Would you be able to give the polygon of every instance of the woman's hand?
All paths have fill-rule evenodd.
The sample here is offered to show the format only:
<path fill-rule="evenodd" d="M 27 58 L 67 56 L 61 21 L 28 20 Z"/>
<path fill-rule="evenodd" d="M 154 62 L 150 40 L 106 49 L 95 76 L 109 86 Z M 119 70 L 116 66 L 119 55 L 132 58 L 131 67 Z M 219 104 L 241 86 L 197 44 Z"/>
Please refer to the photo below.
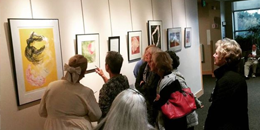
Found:
<path fill-rule="evenodd" d="M 160 95 L 158 94 L 157 94 L 155 99 L 154 100 L 154 101 L 158 101 L 160 99 Z"/>
<path fill-rule="evenodd" d="M 97 72 L 102 78 L 104 75 L 103 70 L 97 67 L 95 70 L 96 74 Z"/>
<path fill-rule="evenodd" d="M 103 79 L 106 84 L 108 80 L 108 79 L 104 74 L 102 69 L 101 69 L 97 67 L 95 70 L 95 72 L 99 74 Z"/>
<path fill-rule="evenodd" d="M 140 83 L 140 87 L 144 82 L 143 79 Z"/>

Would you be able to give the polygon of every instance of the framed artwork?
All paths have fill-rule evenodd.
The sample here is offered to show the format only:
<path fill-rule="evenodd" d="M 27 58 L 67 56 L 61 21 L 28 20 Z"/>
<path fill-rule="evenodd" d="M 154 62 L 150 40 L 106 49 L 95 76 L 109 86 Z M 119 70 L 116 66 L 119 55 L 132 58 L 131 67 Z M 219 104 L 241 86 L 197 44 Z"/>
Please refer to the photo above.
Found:
<path fill-rule="evenodd" d="M 182 48 L 182 40 L 181 40 L 182 38 L 181 27 L 176 27 L 178 28 L 168 28 L 167 31 L 167 46 L 168 50 L 173 51 L 180 51 Z"/>
<path fill-rule="evenodd" d="M 63 68 L 62 59 L 60 38 L 59 29 L 59 23 L 58 19 L 28 19 L 8 18 L 9 29 L 10 28 L 12 44 L 11 44 L 14 67 L 15 79 L 17 98 L 17 104 L 20 106 L 40 99 L 44 93 L 47 85 L 51 82 L 62 78 L 63 74 Z"/>
<path fill-rule="evenodd" d="M 94 72 L 96 67 L 100 67 L 100 52 L 99 47 L 100 49 L 99 40 L 99 35 L 98 33 L 95 33 L 91 34 L 76 34 L 76 53 L 79 54 L 83 55 L 88 61 L 87 73 Z"/>
<path fill-rule="evenodd" d="M 185 48 L 190 47 L 191 47 L 191 27 L 186 27 L 185 29 L 185 33 L 184 46 Z"/>
<path fill-rule="evenodd" d="M 109 51 L 115 51 L 120 53 L 120 36 L 112 36 L 114 37 L 109 37 L 108 42 L 108 47 Z"/>
<path fill-rule="evenodd" d="M 162 40 L 163 36 L 162 33 L 163 35 L 162 31 L 163 27 L 162 26 L 162 21 L 160 20 L 149 20 L 148 23 L 148 45 L 155 45 L 161 49 L 162 49 Z"/>
<path fill-rule="evenodd" d="M 128 58 L 129 62 L 139 60 L 141 58 L 142 42 L 142 32 L 140 31 L 129 31 L 128 34 Z"/>

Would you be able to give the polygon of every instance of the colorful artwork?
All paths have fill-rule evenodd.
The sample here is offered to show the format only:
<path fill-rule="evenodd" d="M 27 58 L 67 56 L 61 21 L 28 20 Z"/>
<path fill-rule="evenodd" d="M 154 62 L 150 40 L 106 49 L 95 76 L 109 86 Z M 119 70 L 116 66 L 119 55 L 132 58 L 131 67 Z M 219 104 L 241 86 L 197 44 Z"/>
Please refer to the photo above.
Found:
<path fill-rule="evenodd" d="M 168 50 L 173 51 L 180 51 L 182 46 L 182 42 L 181 37 L 182 39 L 181 35 L 182 37 L 181 32 L 181 27 L 177 27 L 175 28 L 168 28 L 167 31 L 167 46 Z"/>
<path fill-rule="evenodd" d="M 8 21 L 10 29 L 12 44 L 11 44 L 13 55 L 14 70 L 15 78 L 15 82 L 17 93 L 17 102 L 19 106 L 41 99 L 43 95 L 48 84 L 54 81 L 62 78 L 63 74 L 63 68 L 61 52 L 58 19 L 29 19 L 9 18 Z"/>
<path fill-rule="evenodd" d="M 131 38 L 131 53 L 134 54 L 140 53 L 140 45 L 139 36 L 134 36 L 132 37 Z"/>
<path fill-rule="evenodd" d="M 22 57 L 23 70 L 23 74 L 25 78 L 25 88 L 26 92 L 45 87 L 51 82 L 58 79 L 56 64 L 55 51 L 53 37 L 53 29 L 51 28 L 43 28 L 39 29 L 20 29 L 19 31 L 21 47 Z"/>
<path fill-rule="evenodd" d="M 100 67 L 100 63 L 99 56 L 100 58 L 99 47 L 99 35 L 98 33 L 95 33 L 91 34 L 76 34 L 76 53 L 79 54 L 83 55 L 88 61 L 87 73 L 94 72 L 96 67 Z"/>
<path fill-rule="evenodd" d="M 171 33 L 170 34 L 170 47 L 173 47 L 181 45 L 180 44 L 180 32 L 173 32 Z"/>
<path fill-rule="evenodd" d="M 191 47 L 191 29 L 192 28 L 188 27 L 186 28 L 185 29 L 185 40 L 184 44 L 185 43 L 184 45 L 187 49 L 187 47 Z"/>
<path fill-rule="evenodd" d="M 96 52 L 95 45 L 95 41 L 91 40 L 92 41 L 82 41 L 82 54 L 86 59 L 87 57 L 88 63 L 92 63 L 95 62 L 96 58 Z"/>
<path fill-rule="evenodd" d="M 140 31 L 129 31 L 128 34 L 128 59 L 130 62 L 133 61 L 137 60 L 141 58 L 142 42 L 142 32 Z"/>

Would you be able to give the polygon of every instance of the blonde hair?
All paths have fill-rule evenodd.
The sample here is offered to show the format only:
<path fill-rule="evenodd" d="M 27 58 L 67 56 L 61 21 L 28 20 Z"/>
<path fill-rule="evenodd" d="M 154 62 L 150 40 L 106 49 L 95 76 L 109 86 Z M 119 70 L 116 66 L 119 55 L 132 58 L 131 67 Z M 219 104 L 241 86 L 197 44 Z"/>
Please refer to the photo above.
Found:
<path fill-rule="evenodd" d="M 151 54 L 152 56 L 153 53 L 161 51 L 162 50 L 154 45 L 150 45 L 146 47 L 145 52 L 142 58 L 144 60 L 145 59 L 145 55 L 148 50 Z"/>
<path fill-rule="evenodd" d="M 215 45 L 217 49 L 216 48 L 216 52 L 219 52 L 221 57 L 221 58 L 225 58 L 228 64 L 229 63 L 235 63 L 239 61 L 240 61 L 241 55 L 242 55 L 242 51 L 239 44 L 234 40 L 232 39 L 226 38 L 222 40 L 218 40 Z"/>
<path fill-rule="evenodd" d="M 168 72 L 171 72 L 173 69 L 172 64 L 172 60 L 169 54 L 165 52 L 157 52 L 153 54 L 152 57 L 153 61 L 155 64 L 155 68 L 157 68 L 157 70 L 159 73 L 163 73 L 164 74 Z"/>

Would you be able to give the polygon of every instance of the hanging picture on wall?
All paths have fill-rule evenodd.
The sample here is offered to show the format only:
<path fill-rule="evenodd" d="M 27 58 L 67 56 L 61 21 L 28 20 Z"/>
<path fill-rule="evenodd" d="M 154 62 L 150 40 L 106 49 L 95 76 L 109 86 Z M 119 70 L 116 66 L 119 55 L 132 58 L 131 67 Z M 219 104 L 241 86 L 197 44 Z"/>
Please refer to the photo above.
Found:
<path fill-rule="evenodd" d="M 120 37 L 118 36 L 112 36 L 114 37 L 109 37 L 108 42 L 108 47 L 109 51 L 115 51 L 120 53 Z"/>
<path fill-rule="evenodd" d="M 128 58 L 129 62 L 139 60 L 141 58 L 142 42 L 142 32 L 140 31 L 129 31 L 128 34 Z"/>
<path fill-rule="evenodd" d="M 12 49 L 15 77 L 16 83 L 17 97 L 17 102 L 19 106 L 41 99 L 46 87 L 50 82 L 60 79 L 63 75 L 63 68 L 61 51 L 61 47 L 59 29 L 59 24 L 58 19 L 28 19 L 8 18 L 9 29 L 10 28 L 12 44 L 11 45 Z"/>
<path fill-rule="evenodd" d="M 163 36 L 162 33 L 163 35 L 162 31 L 163 27 L 162 29 L 162 21 L 160 20 L 149 20 L 148 23 L 148 44 L 151 45 L 155 45 L 161 49 L 162 49 L 162 40 Z"/>
<path fill-rule="evenodd" d="M 191 34 L 191 27 L 186 27 L 185 29 L 185 33 L 184 46 L 185 48 L 190 47 L 191 47 L 191 39 L 192 41 Z"/>
<path fill-rule="evenodd" d="M 100 67 L 100 62 L 99 41 L 99 35 L 98 33 L 94 33 L 92 34 L 77 34 L 76 37 L 76 53 L 79 54 L 83 55 L 88 61 L 87 73 L 94 72 L 96 67 Z"/>
<path fill-rule="evenodd" d="M 173 51 L 180 51 L 182 48 L 182 40 L 181 40 L 182 38 L 181 27 L 176 27 L 178 28 L 168 28 L 167 31 L 167 46 L 168 50 Z"/>

